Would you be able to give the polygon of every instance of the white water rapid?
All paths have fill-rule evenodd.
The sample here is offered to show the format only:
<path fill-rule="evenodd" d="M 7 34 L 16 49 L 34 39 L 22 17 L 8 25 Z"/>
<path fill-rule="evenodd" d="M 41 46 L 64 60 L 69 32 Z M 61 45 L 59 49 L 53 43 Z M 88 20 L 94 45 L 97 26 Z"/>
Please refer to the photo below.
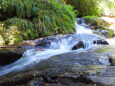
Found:
<path fill-rule="evenodd" d="M 70 37 L 64 38 L 62 37 L 61 39 L 56 42 L 51 42 L 51 44 L 47 50 L 47 48 L 42 51 L 38 51 L 35 49 L 29 49 L 26 51 L 25 52 L 22 57 L 23 58 L 21 58 L 15 62 L 6 66 L 2 67 L 0 70 L 0 76 L 2 76 L 3 75 L 11 72 L 23 70 L 25 68 L 32 66 L 37 63 L 39 63 L 40 60 L 46 59 L 52 57 L 52 56 L 68 52 L 72 52 L 72 48 L 78 41 L 79 43 L 79 40 L 83 41 L 84 45 L 84 48 L 79 48 L 81 49 L 76 50 L 77 52 L 81 50 L 84 51 L 82 50 L 86 50 L 92 47 L 96 46 L 96 44 L 93 44 L 93 42 L 96 38 L 97 40 L 99 36 L 98 36 L 94 34 L 93 33 L 91 29 L 90 31 L 90 29 L 86 27 L 84 20 L 82 20 L 82 24 L 80 25 L 76 23 L 76 33 L 72 35 L 68 36 Z"/>

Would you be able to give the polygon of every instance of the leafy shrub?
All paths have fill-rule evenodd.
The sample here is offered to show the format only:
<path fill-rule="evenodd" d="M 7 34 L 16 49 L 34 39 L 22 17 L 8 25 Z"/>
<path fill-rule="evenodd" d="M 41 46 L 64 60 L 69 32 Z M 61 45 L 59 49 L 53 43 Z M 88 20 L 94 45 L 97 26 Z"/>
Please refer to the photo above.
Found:
<path fill-rule="evenodd" d="M 33 39 L 40 37 L 52 35 L 56 34 L 60 34 L 71 33 L 75 31 L 75 13 L 73 9 L 70 5 L 65 5 L 65 4 L 64 0 L 0 0 L 0 19 L 3 23 L 4 21 L 4 30 L 1 32 L 7 33 L 5 32 L 9 32 L 11 35 L 10 29 L 15 30 L 17 31 L 18 29 L 19 35 L 17 36 L 12 36 L 18 38 L 15 41 L 17 40 L 17 42 L 22 40 Z M 7 41 L 9 43 L 8 39 L 9 40 L 11 40 L 12 39 L 7 37 Z"/>
<path fill-rule="evenodd" d="M 6 45 L 7 44 L 11 44 L 16 43 L 25 39 L 34 39 L 35 38 L 34 25 L 30 22 L 24 19 L 16 18 L 9 18 L 11 19 L 6 19 L 8 20 L 4 21 L 4 23 L 1 23 L 0 31 L 0 35 L 1 35 Z"/>
<path fill-rule="evenodd" d="M 25 39 L 33 39 L 35 37 L 34 34 L 34 25 L 32 23 L 25 19 L 15 18 L 9 18 L 11 19 L 6 19 L 8 20 L 4 21 L 4 27 L 7 29 L 9 29 L 9 27 L 14 26 L 18 27 L 18 29 L 20 32 L 22 38 Z M 15 28 L 14 27 L 14 29 L 15 29 Z"/>
<path fill-rule="evenodd" d="M 37 29 L 38 27 L 39 33 L 40 35 L 44 36 L 56 34 L 60 34 L 71 33 L 75 31 L 75 24 L 74 26 L 75 20 L 75 12 L 73 11 L 71 6 L 64 5 L 59 2 L 54 0 L 50 0 L 47 2 L 41 2 L 38 0 L 38 2 L 36 2 L 40 4 L 37 4 L 37 7 L 39 8 L 38 17 L 33 19 L 33 21 L 36 26 Z"/>
<path fill-rule="evenodd" d="M 81 17 L 82 16 L 89 16 L 96 15 L 94 16 L 102 15 L 111 16 L 115 16 L 115 0 L 66 0 L 67 5 L 68 4 L 70 4 L 75 7 L 74 8 L 76 11 L 77 9 L 78 15 L 79 16 Z"/>
<path fill-rule="evenodd" d="M 3 25 L 4 25 L 1 21 L 0 24 L 0 45 L 4 45 L 5 44 L 4 37 L 4 29 Z"/>
<path fill-rule="evenodd" d="M 68 4 L 72 4 L 70 5 L 74 6 L 74 9 L 77 10 L 78 14 L 78 16 L 86 16 L 90 15 L 91 16 L 96 15 L 94 16 L 100 15 L 100 11 L 98 7 L 98 1 L 100 0 L 66 0 L 67 5 Z"/>

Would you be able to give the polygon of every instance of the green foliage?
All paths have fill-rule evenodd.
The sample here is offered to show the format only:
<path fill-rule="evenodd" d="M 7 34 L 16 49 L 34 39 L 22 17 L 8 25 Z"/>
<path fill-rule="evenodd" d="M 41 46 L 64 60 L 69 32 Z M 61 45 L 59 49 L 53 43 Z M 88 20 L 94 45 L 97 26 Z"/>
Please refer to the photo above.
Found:
<path fill-rule="evenodd" d="M 109 31 L 110 35 L 110 37 L 113 37 L 114 35 L 114 31 L 112 29 L 108 28 L 103 28 L 108 31 Z"/>
<path fill-rule="evenodd" d="M 11 19 L 6 19 L 8 20 L 4 21 L 5 22 L 0 24 L 2 25 L 0 28 L 0 33 L 3 38 L 3 39 L 5 42 L 5 44 L 11 44 L 19 42 L 23 40 L 30 39 L 34 39 L 35 37 L 34 25 L 30 22 L 24 19 L 16 18 L 9 18 Z"/>
<path fill-rule="evenodd" d="M 1 15 L 0 13 L 0 19 L 5 18 L 14 17 L 15 16 L 23 18 L 30 18 L 35 16 L 35 11 L 35 10 L 32 10 L 36 8 L 34 7 L 35 5 L 35 0 L 1 0 L 0 7 L 0 11 Z M 37 9 L 36 12 L 38 12 L 38 11 Z"/>
<path fill-rule="evenodd" d="M 70 5 L 74 6 L 74 9 L 77 10 L 78 14 L 78 16 L 86 16 L 90 15 L 90 16 L 94 15 L 95 16 L 100 15 L 100 11 L 98 7 L 98 3 L 96 3 L 100 0 L 66 0 L 67 4 L 72 4 Z"/>
<path fill-rule="evenodd" d="M 49 35 L 58 34 L 73 33 L 71 32 L 75 31 L 75 24 L 74 26 L 75 18 L 75 12 L 73 11 L 71 6 L 67 5 L 60 4 L 62 3 L 54 0 L 50 0 L 47 2 L 42 2 L 38 1 L 37 3 L 39 3 L 37 7 L 39 8 L 38 17 L 33 19 L 33 21 L 36 26 L 36 28 L 39 28 L 39 35 L 45 36 Z"/>
<path fill-rule="evenodd" d="M 99 9 L 103 10 L 103 15 L 110 16 L 115 16 L 115 0 L 101 0 L 99 4 Z"/>
<path fill-rule="evenodd" d="M 4 27 L 7 29 L 9 29 L 10 26 L 14 26 L 18 27 L 18 30 L 21 31 L 20 35 L 21 33 L 21 38 L 26 39 L 34 39 L 35 38 L 34 33 L 34 25 L 30 22 L 28 20 L 17 18 L 9 18 L 11 19 L 6 19 L 8 20 L 4 21 Z"/>
<path fill-rule="evenodd" d="M 78 16 L 81 16 L 79 17 L 84 16 L 93 16 L 91 15 L 98 16 L 104 15 L 109 16 L 115 16 L 115 0 L 66 0 L 66 3 L 71 5 L 74 6 L 74 9 L 77 10 L 78 14 Z"/>
<path fill-rule="evenodd" d="M 69 5 L 65 5 L 65 4 L 64 0 L 0 0 L 0 22 L 1 20 L 4 24 L 3 26 L 4 30 L 1 31 L 2 35 L 6 43 L 6 44 L 10 43 L 11 38 L 14 42 L 17 42 L 23 40 L 34 39 L 40 37 L 52 35 L 57 34 L 62 34 L 71 33 L 75 31 L 75 12 L 71 6 Z M 15 31 L 16 31 L 20 32 L 16 35 L 10 36 L 13 29 L 15 33 Z M 8 33 L 10 35 L 3 35 Z M 12 38 L 12 37 L 16 38 L 15 40 L 13 39 Z"/>
<path fill-rule="evenodd" d="M 109 27 L 110 24 L 105 21 L 102 19 L 98 17 L 94 16 L 84 16 L 86 17 L 82 17 L 86 19 L 86 23 L 90 23 L 95 26 L 96 26 L 101 30 L 99 31 L 105 30 L 109 32 L 110 33 L 110 37 L 113 37 L 114 33 L 115 32 L 111 29 Z"/>

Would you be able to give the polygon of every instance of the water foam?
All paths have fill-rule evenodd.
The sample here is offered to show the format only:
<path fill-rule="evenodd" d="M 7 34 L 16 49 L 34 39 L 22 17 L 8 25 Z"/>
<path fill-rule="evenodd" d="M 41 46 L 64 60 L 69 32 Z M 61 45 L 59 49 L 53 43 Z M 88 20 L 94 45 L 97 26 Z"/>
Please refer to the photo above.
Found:
<path fill-rule="evenodd" d="M 34 49 L 30 49 L 24 52 L 23 56 L 20 59 L 13 63 L 3 67 L 0 70 L 0 76 L 1 76 L 8 73 L 21 70 L 29 66 L 29 67 L 35 65 L 33 64 L 39 63 L 40 60 L 46 59 L 55 55 L 61 54 L 64 53 L 73 51 L 71 50 L 74 45 L 78 42 L 79 42 L 79 40 L 83 41 L 85 48 L 84 47 L 85 50 L 92 47 L 93 46 L 94 46 L 93 42 L 97 37 L 98 39 L 98 36 L 94 34 L 93 33 L 89 28 L 85 28 L 85 24 L 84 20 L 82 20 L 82 24 L 80 25 L 79 26 L 76 22 L 76 27 L 77 33 L 65 38 L 62 37 L 61 39 L 55 42 L 51 42 L 50 46 L 49 44 L 49 49 L 45 49 L 42 51 L 41 51 Z M 83 49 L 83 48 L 81 49 L 82 51 Z"/>

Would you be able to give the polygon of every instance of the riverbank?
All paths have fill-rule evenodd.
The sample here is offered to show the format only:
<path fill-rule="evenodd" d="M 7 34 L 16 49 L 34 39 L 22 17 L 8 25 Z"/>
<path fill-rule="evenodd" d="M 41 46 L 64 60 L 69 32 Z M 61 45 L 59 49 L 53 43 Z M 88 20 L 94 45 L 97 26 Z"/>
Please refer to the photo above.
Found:
<path fill-rule="evenodd" d="M 32 44 L 32 47 L 31 47 L 25 51 L 22 57 L 13 63 L 5 66 L 0 67 L 0 85 L 5 86 L 9 86 L 18 85 L 20 86 L 25 85 L 34 86 L 38 85 L 45 86 L 49 85 L 49 86 L 53 85 L 54 86 L 61 84 L 59 85 L 65 86 L 78 84 L 79 85 L 93 86 L 95 85 L 100 86 L 107 85 L 115 85 L 114 81 L 115 79 L 114 74 L 111 70 L 114 70 L 114 57 L 115 47 L 110 45 L 103 39 L 98 35 L 93 33 L 93 31 L 84 24 L 86 22 L 82 22 L 82 24 L 77 25 L 76 28 L 76 33 L 72 34 L 62 35 L 52 36 L 35 40 L 33 41 L 27 41 L 24 43 Z M 112 81 L 110 83 L 109 79 L 110 80 Z"/>

